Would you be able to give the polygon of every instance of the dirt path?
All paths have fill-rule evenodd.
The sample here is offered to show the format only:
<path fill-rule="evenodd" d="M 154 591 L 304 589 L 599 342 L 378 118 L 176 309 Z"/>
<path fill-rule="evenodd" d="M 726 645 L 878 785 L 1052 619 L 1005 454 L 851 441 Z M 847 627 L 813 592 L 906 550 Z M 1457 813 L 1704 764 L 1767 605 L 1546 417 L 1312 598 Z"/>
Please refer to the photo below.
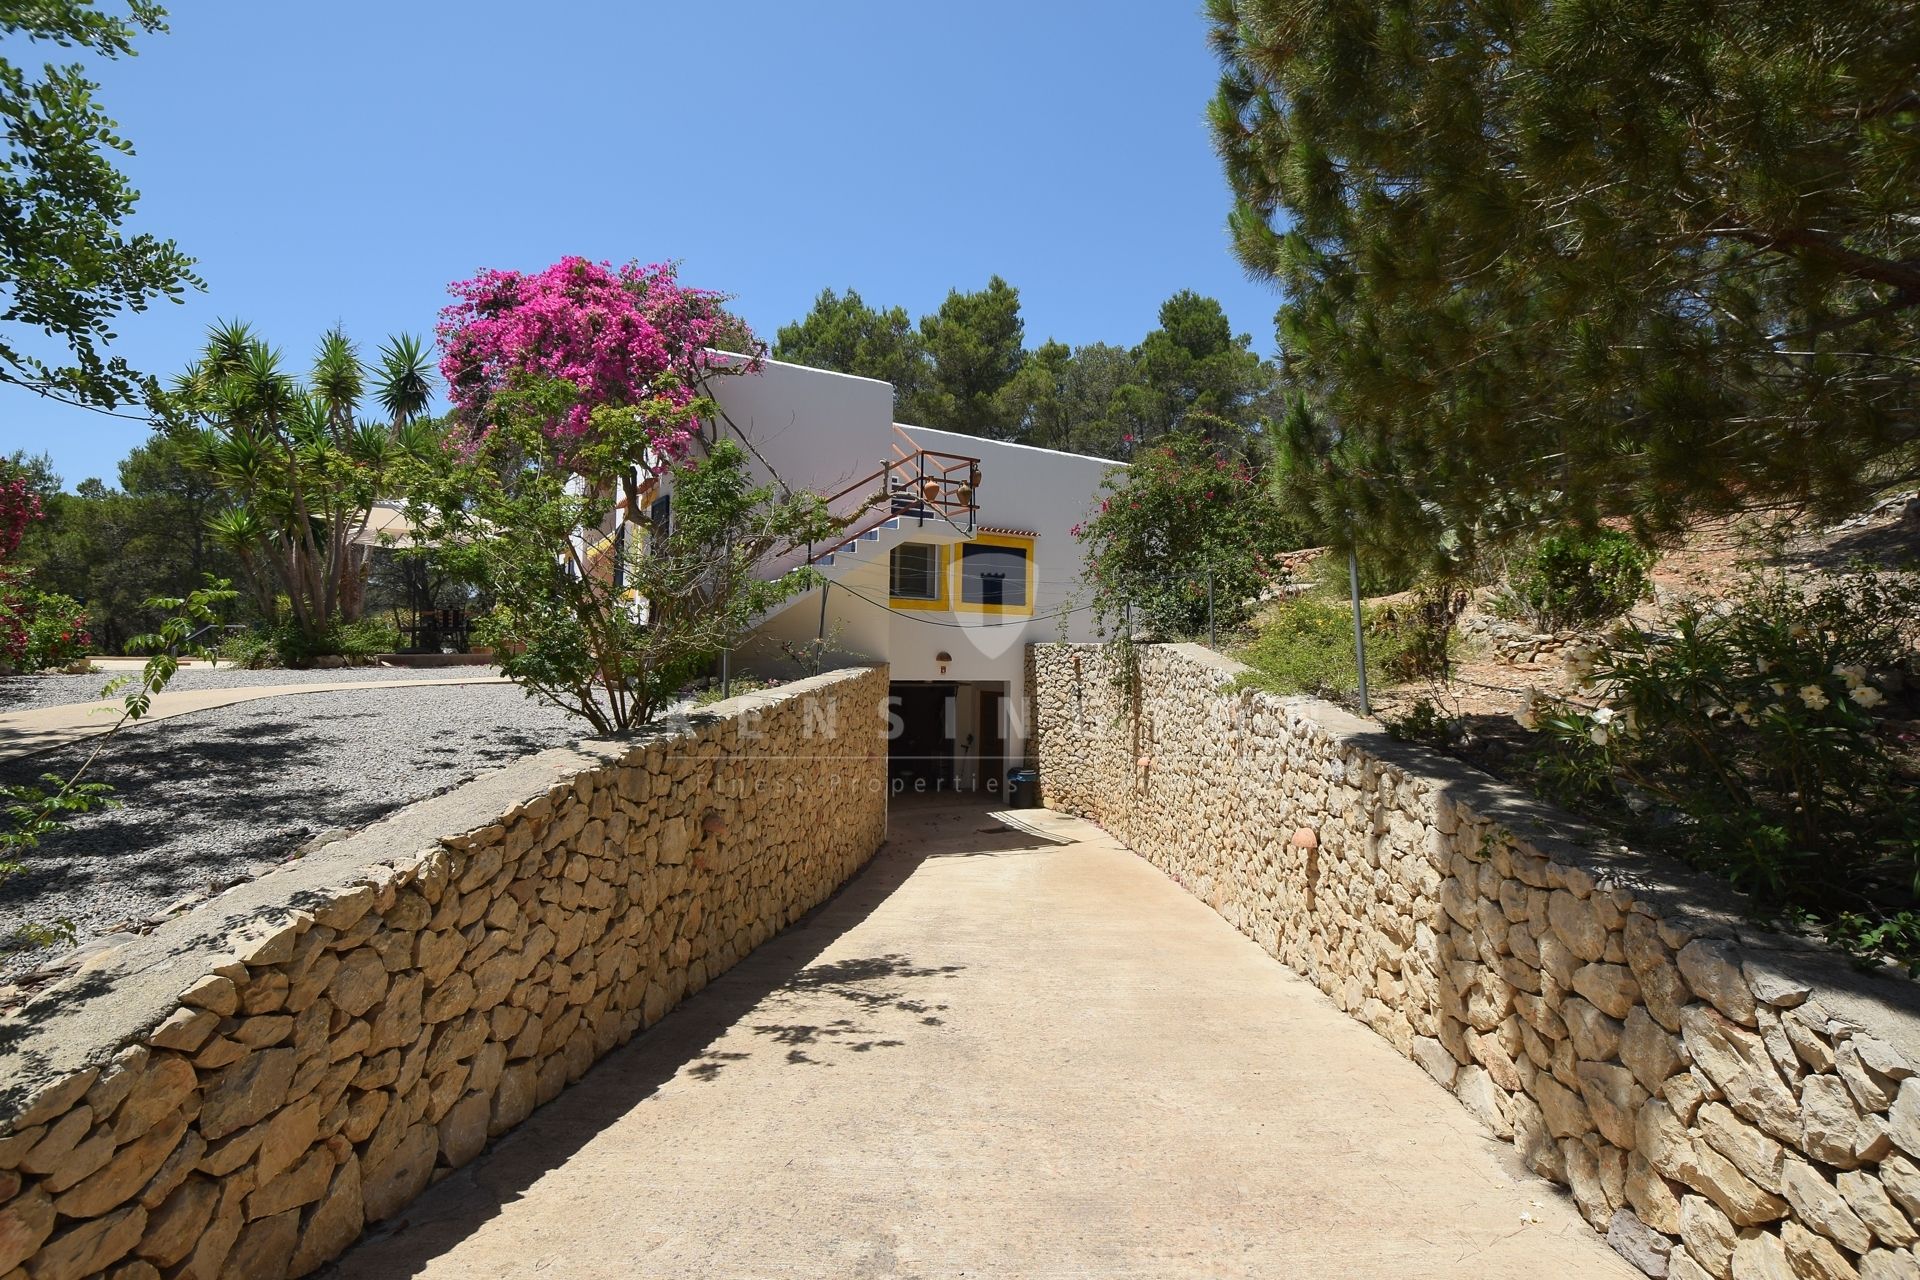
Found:
<path fill-rule="evenodd" d="M 1438 1085 L 1147 864 L 1082 822 L 1080 843 L 1052 846 L 1013 832 L 983 833 L 984 812 L 947 803 L 896 808 L 890 845 L 840 896 L 729 972 L 340 1261 L 340 1276 L 1061 1277 L 1635 1277 L 1554 1189 L 1525 1173 Z"/>

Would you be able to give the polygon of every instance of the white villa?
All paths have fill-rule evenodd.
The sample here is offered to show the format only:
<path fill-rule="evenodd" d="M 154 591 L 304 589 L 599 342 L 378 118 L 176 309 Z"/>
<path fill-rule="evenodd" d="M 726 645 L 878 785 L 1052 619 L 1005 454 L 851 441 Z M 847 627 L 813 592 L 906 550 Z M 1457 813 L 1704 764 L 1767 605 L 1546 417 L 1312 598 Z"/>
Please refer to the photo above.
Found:
<path fill-rule="evenodd" d="M 1070 532 L 1093 508 L 1114 462 L 895 423 L 893 387 L 886 382 L 769 361 L 758 376 L 715 378 L 708 389 L 721 408 L 715 438 L 736 438 L 748 447 L 758 479 L 832 496 L 833 510 L 845 514 L 867 507 L 840 542 L 767 565 L 768 574 L 786 572 L 809 557 L 826 584 L 796 597 L 741 638 L 730 656 L 733 673 L 785 679 L 810 672 L 815 660 L 831 666 L 865 659 L 889 663 L 896 720 L 892 751 L 895 785 L 999 791 L 1010 768 L 1026 760 L 1028 725 L 1024 679 L 1025 646 L 1038 640 L 1096 640 L 1081 546 Z M 670 513 L 670 493 L 653 498 L 653 518 Z"/>

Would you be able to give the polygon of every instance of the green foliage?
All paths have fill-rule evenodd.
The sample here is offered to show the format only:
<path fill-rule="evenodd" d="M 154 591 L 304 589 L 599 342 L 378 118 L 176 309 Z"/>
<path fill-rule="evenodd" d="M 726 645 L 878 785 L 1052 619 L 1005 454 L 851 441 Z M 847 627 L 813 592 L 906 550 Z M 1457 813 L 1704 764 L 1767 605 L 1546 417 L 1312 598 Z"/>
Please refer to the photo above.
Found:
<path fill-rule="evenodd" d="M 1147 334 L 1136 353 L 1143 413 L 1150 421 L 1145 439 L 1175 431 L 1199 433 L 1222 445 L 1245 449 L 1260 420 L 1261 398 L 1271 383 L 1271 371 L 1252 349 L 1250 335 L 1235 335 L 1219 301 L 1184 289 L 1160 306 L 1159 328 Z"/>
<path fill-rule="evenodd" d="M 168 403 L 169 428 L 187 465 L 219 491 L 225 504 L 206 520 L 216 542 L 237 559 L 261 618 L 280 622 L 278 598 L 285 596 L 288 623 L 300 634 L 288 647 L 304 655 L 332 652 L 337 628 L 361 616 L 370 547 L 359 541 L 377 497 L 394 496 L 398 461 L 432 445 L 419 420 L 430 395 L 429 348 L 406 335 L 389 341 L 370 377 L 353 343 L 338 328 L 322 336 L 305 385 L 283 369 L 280 354 L 243 324 L 230 321 L 211 330 L 201 359 L 176 378 Z M 368 391 L 389 412 L 385 421 L 367 421 L 357 416 Z"/>
<path fill-rule="evenodd" d="M 117 489 L 90 478 L 64 493 L 59 478 L 42 466 L 45 519 L 30 524 L 14 560 L 31 572 L 35 586 L 84 602 L 97 651 L 122 653 L 130 637 L 158 626 L 159 617 L 145 606 L 152 595 L 185 596 L 210 575 L 232 579 L 238 572 L 238 562 L 214 541 L 206 522 L 222 503 L 216 488 L 184 463 L 179 446 L 158 434 L 119 463 Z M 15 455 L 14 462 L 30 465 L 39 461 Z"/>
<path fill-rule="evenodd" d="M 1348 601 L 1326 595 L 1304 595 L 1279 603 L 1260 618 L 1254 639 L 1235 655 L 1255 670 L 1241 678 L 1246 685 L 1284 694 L 1305 694 L 1343 702 L 1351 702 L 1358 689 L 1351 605 Z M 1367 612 L 1367 670 L 1370 684 L 1386 684 L 1388 668 L 1396 659 L 1403 642 L 1394 634 L 1379 629 L 1376 614 Z"/>
<path fill-rule="evenodd" d="M 1329 5 L 1310 0 L 1209 0 L 1213 42 L 1225 69 L 1210 117 L 1236 203 L 1229 222 L 1239 260 L 1284 291 L 1278 326 L 1287 385 L 1298 398 L 1286 430 L 1291 466 L 1327 528 L 1349 523 L 1409 560 L 1474 559 L 1482 544 L 1524 538 L 1542 526 L 1594 528 L 1610 515 L 1630 516 L 1644 541 L 1680 529 L 1695 515 L 1787 500 L 1837 514 L 1920 466 L 1920 113 L 1912 10 L 1885 0 L 1792 0 L 1763 4 L 1460 6 L 1427 0 L 1395 6 Z"/>
<path fill-rule="evenodd" d="M 1074 533 L 1085 545 L 1093 609 L 1102 627 L 1118 626 L 1161 637 L 1206 635 L 1210 612 L 1216 632 L 1241 626 L 1279 572 L 1279 553 L 1290 548 L 1285 520 L 1247 463 L 1225 454 L 1198 434 L 1178 434 L 1137 453 L 1129 470 L 1111 473 L 1104 485 L 1110 494 Z"/>
<path fill-rule="evenodd" d="M 1019 291 L 995 274 L 983 290 L 965 293 L 952 289 L 936 313 L 921 319 L 921 335 L 932 365 L 927 387 L 915 404 L 920 425 L 996 439 L 1009 438 L 1012 422 L 1002 393 L 1024 364 L 1024 323 L 1019 312 Z"/>
<path fill-rule="evenodd" d="M 476 640 L 496 647 L 503 673 L 608 735 L 629 732 L 651 719 L 756 618 L 820 580 L 809 568 L 769 581 L 756 576 L 759 564 L 845 527 L 814 494 L 783 494 L 750 484 L 745 451 L 729 439 L 707 445 L 705 454 L 671 467 L 671 528 L 660 530 L 634 519 L 613 536 L 603 533 L 609 503 L 653 441 L 679 421 L 689 428 L 715 409 L 705 396 L 680 404 L 667 394 L 631 405 L 595 407 L 589 432 L 558 445 L 541 427 L 563 416 L 578 394 L 570 384 L 557 380 L 523 382 L 496 395 L 489 406 L 492 430 L 470 450 L 442 452 L 415 477 L 415 519 L 442 543 L 445 564 L 495 602 L 475 628 Z"/>
<path fill-rule="evenodd" d="M 898 306 L 882 312 L 868 306 L 857 291 L 849 288 L 843 296 L 828 288 L 819 295 L 807 317 L 778 329 L 772 355 L 778 360 L 888 381 L 894 388 L 897 415 L 911 421 L 927 375 L 926 352 L 906 310 Z"/>
<path fill-rule="evenodd" d="M 1543 539 L 1521 553 L 1509 567 L 1509 591 L 1526 618 L 1537 627 L 1549 630 L 1590 626 L 1618 618 L 1652 590 L 1648 572 L 1655 557 L 1631 536 L 1605 528 L 1585 535 L 1554 534 Z"/>
<path fill-rule="evenodd" d="M 1404 715 L 1384 721 L 1387 731 L 1395 739 L 1441 749 L 1450 745 L 1454 736 L 1454 722 L 1433 699 L 1424 696 L 1417 699 Z"/>
<path fill-rule="evenodd" d="M 402 638 L 398 624 L 389 616 L 363 618 L 338 626 L 336 633 L 336 652 L 352 661 L 365 661 L 379 654 L 389 654 L 399 650 Z"/>
<path fill-rule="evenodd" d="M 350 665 L 363 664 L 376 655 L 398 651 L 401 631 L 391 617 L 373 617 L 347 622 L 336 619 L 317 633 L 311 633 L 287 618 L 260 632 L 247 632 L 222 643 L 221 656 L 250 669 L 280 666 L 308 669 L 320 658 L 345 658 Z"/>
<path fill-rule="evenodd" d="M 1562 704 L 1528 708 L 1521 721 L 1542 729 L 1541 776 L 1558 798 L 1613 816 L 1748 892 L 1762 910 L 1807 915 L 1863 946 L 1911 942 L 1901 916 L 1920 905 L 1920 790 L 1913 785 L 1916 742 L 1899 723 L 1911 714 L 1920 621 L 1920 585 L 1900 574 L 1864 569 L 1808 587 L 1778 575 L 1751 579 L 1720 608 L 1683 605 L 1660 631 L 1627 630 L 1594 659 L 1592 676 L 1601 706 Z"/>
<path fill-rule="evenodd" d="M 1137 440 L 1146 439 L 1155 424 L 1142 414 L 1146 406 L 1139 394 L 1140 373 L 1132 351 L 1101 342 L 1074 348 L 1050 340 L 1029 351 L 1017 375 L 999 392 L 1004 423 L 1013 442 L 1110 459 L 1125 459 Z"/>
<path fill-rule="evenodd" d="M 81 603 L 58 592 L 30 592 L 30 619 L 27 626 L 28 645 L 23 665 L 26 670 L 66 667 L 85 657 L 92 648 L 87 614 Z"/>
<path fill-rule="evenodd" d="M 1381 663 L 1388 679 L 1396 683 L 1422 680 L 1444 682 L 1450 678 L 1455 625 L 1471 599 L 1469 592 L 1451 579 L 1424 582 L 1406 599 L 1381 606 L 1375 610 L 1375 627 L 1394 641 L 1393 653 Z"/>
<path fill-rule="evenodd" d="M 255 670 L 271 668 L 283 665 L 283 660 L 272 636 L 263 631 L 248 629 L 227 635 L 220 642 L 214 652 L 218 661 L 243 670 Z"/>
<path fill-rule="evenodd" d="M 187 288 L 201 284 L 173 242 L 123 232 L 139 195 L 114 163 L 133 149 L 93 96 L 97 87 L 82 64 L 41 65 L 37 75 L 14 56 L 0 57 L 0 115 L 6 130 L 6 157 L 0 165 L 0 281 L 8 298 L 4 319 L 20 336 L 0 337 L 0 380 L 62 400 L 102 408 L 153 398 L 158 386 L 117 357 L 104 354 L 115 318 L 165 297 L 178 302 Z M 0 6 L 0 28 L 7 54 L 37 58 L 36 43 L 78 50 L 97 64 L 132 54 L 136 35 L 164 31 L 164 10 L 146 0 L 128 0 L 124 14 L 100 10 L 89 0 L 42 0 Z M 18 343 L 53 338 L 64 350 L 31 351 Z"/>
<path fill-rule="evenodd" d="M 1097 342 L 1076 348 L 1050 339 L 1026 351 L 1018 291 L 996 275 L 980 292 L 951 291 L 937 313 L 922 318 L 917 331 L 901 307 L 882 311 L 867 306 L 856 291 L 823 291 L 806 317 L 780 329 L 773 353 L 777 359 L 887 380 L 895 386 L 897 415 L 905 422 L 1092 456 L 1125 459 L 1135 447 L 1175 431 L 1201 434 L 1226 447 L 1255 455 L 1265 450 L 1266 417 L 1274 408 L 1274 368 L 1253 352 L 1250 336 L 1234 334 L 1219 301 L 1183 289 L 1161 306 L 1158 326 L 1134 349 Z"/>
<path fill-rule="evenodd" d="M 1392 595 L 1412 589 L 1421 579 L 1421 575 L 1400 559 L 1369 556 L 1364 549 L 1358 558 L 1360 592 L 1364 598 Z M 1350 561 L 1345 553 L 1336 549 L 1316 557 L 1310 568 L 1311 577 L 1320 589 L 1330 594 L 1351 595 Z M 1300 533 L 1301 545 L 1323 544 L 1330 541 L 1323 532 L 1302 527 Z M 1286 503 L 1285 486 L 1276 486 L 1276 494 L 1280 502 Z M 1297 512 L 1289 506 L 1289 519 L 1300 521 Z"/>

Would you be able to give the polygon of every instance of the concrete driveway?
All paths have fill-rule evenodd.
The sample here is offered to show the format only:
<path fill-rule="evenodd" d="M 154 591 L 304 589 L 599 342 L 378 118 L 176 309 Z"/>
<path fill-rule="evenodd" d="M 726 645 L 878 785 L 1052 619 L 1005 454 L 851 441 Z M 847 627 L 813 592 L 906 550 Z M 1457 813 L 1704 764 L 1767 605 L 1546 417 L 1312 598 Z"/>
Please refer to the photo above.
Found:
<path fill-rule="evenodd" d="M 989 827 L 983 810 L 947 801 L 896 804 L 890 844 L 841 894 L 622 1049 L 474 1164 L 449 1177 L 337 1264 L 348 1277 L 1388 1277 L 1636 1277 L 1551 1186 L 1530 1176 L 1435 1083 L 1155 870 L 1084 823 L 1079 844 L 1055 845 Z"/>

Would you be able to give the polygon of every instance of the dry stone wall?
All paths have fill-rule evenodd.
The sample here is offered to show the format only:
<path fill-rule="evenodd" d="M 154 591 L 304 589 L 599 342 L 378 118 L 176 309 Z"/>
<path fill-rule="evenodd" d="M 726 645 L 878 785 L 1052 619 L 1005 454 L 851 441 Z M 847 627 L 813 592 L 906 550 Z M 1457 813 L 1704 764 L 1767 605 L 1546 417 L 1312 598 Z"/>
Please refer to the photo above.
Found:
<path fill-rule="evenodd" d="M 630 742 L 543 753 L 409 809 L 107 953 L 0 1024 L 0 1276 L 8 1280 L 306 1275 L 577 1079 L 594 1063 L 832 893 L 877 850 L 886 825 L 885 669 L 832 674 L 721 704 L 694 721 Z"/>
<path fill-rule="evenodd" d="M 1135 663 L 1099 646 L 1039 645 L 1030 650 L 1029 679 L 1044 803 L 1097 821 L 1415 1061 L 1542 1175 L 1569 1188 L 1584 1217 L 1647 1274 L 1685 1280 L 1915 1280 L 1920 1277 L 1920 1004 L 1906 979 L 1861 972 L 1808 943 L 1752 928 L 1725 892 L 1671 864 L 1612 848 L 1552 809 L 1459 764 L 1402 744 L 1328 704 L 1234 689 L 1238 666 L 1195 646 L 1140 647 Z"/>

